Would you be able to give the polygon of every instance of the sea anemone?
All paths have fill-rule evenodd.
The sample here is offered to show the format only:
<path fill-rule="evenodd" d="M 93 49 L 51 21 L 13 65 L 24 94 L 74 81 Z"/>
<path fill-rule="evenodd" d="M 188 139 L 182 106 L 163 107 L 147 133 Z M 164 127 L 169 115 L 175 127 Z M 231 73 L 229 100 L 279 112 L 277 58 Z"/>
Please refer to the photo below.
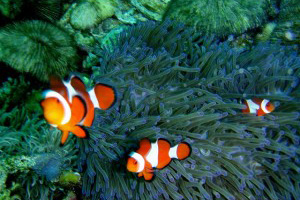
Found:
<path fill-rule="evenodd" d="M 47 22 L 32 20 L 34 21 L 26 21 L 8 25 L 0 29 L 0 60 L 6 63 L 20 72 L 28 72 L 32 74 L 42 81 L 47 81 L 50 75 L 57 75 L 58 77 L 62 77 L 76 68 L 75 66 L 77 59 L 77 53 L 72 38 L 65 32 L 61 29 Z"/>
<path fill-rule="evenodd" d="M 84 140 L 78 138 L 76 147 L 80 149 L 79 168 L 83 173 L 82 180 L 82 192 L 85 196 L 97 199 L 211 199 L 219 198 L 234 199 L 299 199 L 299 150 L 299 136 L 297 132 L 299 125 L 299 86 L 300 60 L 292 48 L 261 44 L 249 50 L 231 48 L 227 41 L 222 43 L 208 37 L 202 37 L 182 25 L 166 21 L 159 24 L 151 22 L 136 25 L 121 33 L 114 45 L 103 49 L 96 49 L 94 53 L 99 56 L 100 66 L 93 68 L 92 81 L 113 83 L 118 93 L 118 101 L 114 107 L 107 111 L 96 111 L 94 125 L 88 129 L 91 138 Z M 165 169 L 155 171 L 156 176 L 152 182 L 147 182 L 126 170 L 126 159 L 129 151 L 136 150 L 139 140 L 146 137 L 152 140 L 163 137 L 174 145 L 181 141 L 189 143 L 192 148 L 192 155 L 184 161 L 173 160 Z M 238 103 L 238 99 L 253 97 L 267 98 L 276 102 L 276 111 L 263 117 L 240 113 L 244 106 Z"/>
<path fill-rule="evenodd" d="M 214 35 L 222 37 L 226 36 L 230 34 L 240 34 L 244 32 L 249 29 L 257 27 L 264 21 L 266 13 L 264 12 L 266 1 L 262 0 L 261 1 L 237 0 L 218 0 L 214 1 L 204 0 L 189 1 L 183 0 L 173 0 L 170 4 L 165 14 L 165 18 L 169 17 L 169 18 L 183 22 L 187 25 L 195 27 L 199 31 L 207 35 Z"/>

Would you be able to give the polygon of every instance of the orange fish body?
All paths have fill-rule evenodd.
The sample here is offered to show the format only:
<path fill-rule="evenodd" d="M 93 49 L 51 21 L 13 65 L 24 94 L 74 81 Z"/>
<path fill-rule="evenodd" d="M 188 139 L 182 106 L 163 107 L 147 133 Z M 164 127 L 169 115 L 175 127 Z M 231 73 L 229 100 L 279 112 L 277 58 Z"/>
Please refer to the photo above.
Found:
<path fill-rule="evenodd" d="M 81 126 L 91 126 L 94 118 L 94 109 L 99 108 L 105 110 L 111 107 L 115 101 L 115 97 L 116 95 L 114 90 L 112 87 L 102 84 L 97 84 L 94 88 L 87 92 L 84 84 L 77 76 L 72 76 L 68 82 L 63 82 L 60 80 L 55 78 L 51 78 L 50 83 L 52 89 L 45 92 L 45 99 L 41 103 L 43 110 L 45 119 L 47 120 L 49 124 L 57 128 L 63 132 L 63 135 L 61 139 L 61 144 L 64 144 L 67 139 L 70 132 L 81 138 L 85 138 L 87 134 Z"/>
<path fill-rule="evenodd" d="M 186 143 L 181 143 L 173 147 L 171 147 L 170 143 L 163 139 L 159 139 L 154 143 L 150 143 L 149 139 L 146 138 L 140 141 L 140 148 L 135 152 L 131 152 L 128 159 L 127 163 L 127 167 L 128 171 L 138 173 L 138 177 L 144 176 L 144 180 L 151 180 L 153 177 L 153 168 L 161 169 L 165 167 L 170 163 L 172 158 L 175 158 L 181 160 L 185 159 L 189 156 L 191 151 L 190 146 Z"/>
<path fill-rule="evenodd" d="M 258 116 L 262 116 L 271 112 L 274 111 L 275 107 L 269 100 L 265 99 L 254 98 L 252 99 L 246 99 L 244 102 L 244 103 L 246 106 L 246 108 L 241 111 L 244 113 L 250 113 L 255 114 Z"/>

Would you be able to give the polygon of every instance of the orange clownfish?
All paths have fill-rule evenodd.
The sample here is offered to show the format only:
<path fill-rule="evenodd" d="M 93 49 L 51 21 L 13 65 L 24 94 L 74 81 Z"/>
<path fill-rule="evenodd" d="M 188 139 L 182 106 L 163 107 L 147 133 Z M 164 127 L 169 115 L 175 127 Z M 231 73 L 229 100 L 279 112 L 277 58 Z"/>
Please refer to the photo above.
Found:
<path fill-rule="evenodd" d="M 85 86 L 79 77 L 75 76 L 71 76 L 70 80 L 66 82 L 56 78 L 51 77 L 50 82 L 50 86 L 51 90 L 44 91 L 44 95 L 45 99 L 41 103 L 45 119 L 50 125 L 56 127 L 61 130 L 63 134 L 61 140 L 61 144 L 64 144 L 68 137 L 70 131 L 78 137 L 83 138 L 87 137 L 87 133 L 85 131 L 81 126 L 91 126 L 94 118 L 94 109 L 97 108 L 105 110 L 111 107 L 114 103 L 116 99 L 116 93 L 114 89 L 110 86 L 103 84 L 96 84 L 95 87 L 88 91 L 87 91 Z"/>
<path fill-rule="evenodd" d="M 140 145 L 139 149 L 135 152 L 131 152 L 128 159 L 127 163 L 127 167 L 128 171 L 138 173 L 138 177 L 144 176 L 144 180 L 150 180 L 153 178 L 154 172 L 153 168 L 161 169 L 165 167 L 170 163 L 172 158 L 176 158 L 177 159 L 182 160 L 186 158 L 190 155 L 191 151 L 190 146 L 186 143 L 180 143 L 172 148 L 169 142 L 163 139 L 158 139 L 155 143 L 150 143 L 149 139 L 145 138 L 140 141 Z"/>
<path fill-rule="evenodd" d="M 255 98 L 251 99 L 247 99 L 243 102 L 246 106 L 246 109 L 243 109 L 242 112 L 245 113 L 250 113 L 255 114 L 258 116 L 262 116 L 271 112 L 275 109 L 275 107 L 269 100 L 265 99 L 262 99 Z"/>

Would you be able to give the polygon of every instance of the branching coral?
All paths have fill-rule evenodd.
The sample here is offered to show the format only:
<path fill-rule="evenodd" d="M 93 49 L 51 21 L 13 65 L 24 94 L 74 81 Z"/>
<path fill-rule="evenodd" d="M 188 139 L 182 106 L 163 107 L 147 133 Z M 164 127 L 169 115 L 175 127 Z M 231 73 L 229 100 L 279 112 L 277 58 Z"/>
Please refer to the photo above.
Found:
<path fill-rule="evenodd" d="M 299 86 L 300 60 L 291 49 L 264 44 L 257 46 L 250 50 L 232 49 L 227 42 L 219 43 L 210 38 L 199 37 L 180 25 L 176 25 L 167 21 L 158 25 L 151 22 L 131 27 L 120 35 L 114 47 L 94 52 L 100 56 L 100 67 L 94 67 L 93 81 L 114 83 L 119 95 L 119 102 L 110 110 L 105 112 L 97 111 L 95 123 L 89 130 L 90 139 L 85 140 L 77 139 L 77 146 L 80 150 L 79 166 L 83 173 L 83 194 L 94 199 L 213 199 L 217 198 L 228 199 L 299 199 L 299 191 L 299 136 L 297 132 L 299 125 Z M 174 145 L 180 141 L 187 141 L 192 147 L 192 155 L 184 161 L 174 161 L 164 169 L 156 172 L 156 176 L 152 182 L 146 182 L 125 170 L 127 153 L 136 148 L 140 139 L 146 137 L 151 139 L 166 138 Z M 239 113 L 244 106 L 238 103 L 237 98 L 250 98 L 256 96 L 278 102 L 275 112 L 264 117 L 259 117 Z"/>
<path fill-rule="evenodd" d="M 48 80 L 50 75 L 56 75 L 61 77 L 67 74 L 70 70 L 74 70 L 77 57 L 76 49 L 70 36 L 65 32 L 59 28 L 49 23 L 33 20 L 35 21 L 26 21 L 8 25 L 0 30 L 0 59 L 19 71 L 24 72 L 29 72 L 31 73 L 41 80 Z"/>
<path fill-rule="evenodd" d="M 267 1 L 259 1 L 231 0 L 220 0 L 214 1 L 202 0 L 192 1 L 180 0 L 176 0 L 171 2 L 167 12 L 166 11 L 165 17 L 170 17 L 171 19 L 178 20 L 196 28 L 200 31 L 206 34 L 213 34 L 219 36 L 226 36 L 230 34 L 239 34 L 249 29 L 257 27 L 261 24 L 265 17 L 264 9 Z"/>

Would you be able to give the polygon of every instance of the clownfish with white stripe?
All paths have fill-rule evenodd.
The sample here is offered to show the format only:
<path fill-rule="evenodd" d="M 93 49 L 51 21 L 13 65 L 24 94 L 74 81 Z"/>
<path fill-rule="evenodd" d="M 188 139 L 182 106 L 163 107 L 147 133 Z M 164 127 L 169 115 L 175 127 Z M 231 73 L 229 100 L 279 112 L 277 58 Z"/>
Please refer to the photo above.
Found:
<path fill-rule="evenodd" d="M 43 110 L 44 116 L 46 120 L 51 126 L 56 127 L 63 132 L 62 133 L 61 144 L 64 144 L 68 138 L 69 132 L 71 132 L 80 138 L 87 138 L 87 133 L 81 126 L 91 126 L 94 118 L 94 109 L 98 108 L 102 110 L 106 110 L 110 108 L 114 103 L 116 99 L 116 93 L 113 87 L 103 84 L 96 84 L 95 87 L 88 91 L 80 78 L 76 76 L 71 76 L 70 80 L 66 82 L 54 77 L 50 77 L 50 86 L 51 90 L 44 91 L 44 99 L 41 103 Z"/>
<path fill-rule="evenodd" d="M 127 161 L 127 167 L 128 171 L 138 173 L 138 177 L 144 177 L 145 180 L 150 180 L 154 177 L 154 172 L 153 168 L 162 169 L 168 165 L 171 161 L 171 159 L 175 158 L 181 160 L 185 159 L 189 156 L 191 152 L 191 148 L 188 144 L 184 142 L 180 143 L 173 147 L 172 148 L 170 144 L 167 140 L 163 139 L 158 139 L 155 143 L 150 143 L 149 139 L 145 138 L 140 141 L 140 145 L 139 149 L 135 152 L 131 152 Z"/>
<path fill-rule="evenodd" d="M 271 113 L 273 110 L 274 112 L 275 107 L 269 100 L 265 99 L 254 98 L 252 99 L 248 99 L 244 100 L 243 104 L 247 105 L 246 106 L 246 108 L 241 111 L 244 113 L 251 113 L 256 115 L 257 116 L 262 116 L 266 114 Z"/>

